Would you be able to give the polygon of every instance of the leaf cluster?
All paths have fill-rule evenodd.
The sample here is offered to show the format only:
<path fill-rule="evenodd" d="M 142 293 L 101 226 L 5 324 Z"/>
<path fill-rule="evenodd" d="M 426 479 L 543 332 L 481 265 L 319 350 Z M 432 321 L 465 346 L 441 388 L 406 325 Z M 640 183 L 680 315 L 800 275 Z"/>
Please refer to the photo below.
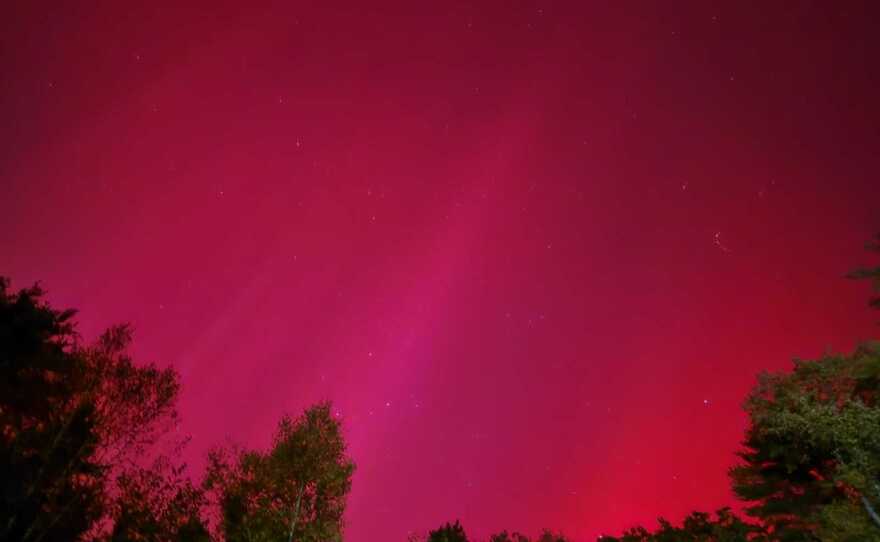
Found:
<path fill-rule="evenodd" d="M 312 542 L 341 540 L 346 496 L 350 490 L 354 464 L 347 455 L 339 421 L 332 416 L 330 403 L 321 403 L 308 409 L 298 418 L 283 417 L 278 425 L 271 448 L 265 451 L 218 447 L 209 454 L 209 465 L 204 485 L 221 510 L 221 535 L 228 541 L 295 540 L 299 542 Z"/>

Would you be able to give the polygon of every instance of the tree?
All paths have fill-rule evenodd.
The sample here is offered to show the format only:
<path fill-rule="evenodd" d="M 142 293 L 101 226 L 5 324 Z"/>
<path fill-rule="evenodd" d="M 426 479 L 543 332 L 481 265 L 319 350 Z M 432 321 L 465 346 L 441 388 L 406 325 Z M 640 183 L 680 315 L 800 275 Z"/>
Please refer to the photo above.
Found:
<path fill-rule="evenodd" d="M 111 542 L 122 542 L 134 540 L 153 542 L 162 542 L 170 540 L 184 540 L 190 542 L 206 542 L 210 540 L 209 532 L 200 517 L 200 511 L 205 503 L 203 492 L 184 476 L 184 467 L 174 465 L 166 456 L 161 456 L 148 468 L 132 469 L 121 475 L 117 481 L 119 496 L 115 501 L 112 514 L 113 527 L 109 537 Z"/>
<path fill-rule="evenodd" d="M 796 361 L 794 371 L 788 374 L 762 375 L 744 404 L 750 423 L 740 456 L 744 462 L 730 471 L 736 495 L 752 504 L 746 512 L 765 523 L 776 540 L 880 540 L 880 428 L 880 405 L 877 400 L 880 392 L 880 344 L 869 343 L 861 346 L 850 356 L 828 355 L 817 361 Z M 880 291 L 880 267 L 856 270 L 849 277 L 872 280 L 875 290 Z M 867 248 L 880 252 L 879 234 Z M 868 304 L 880 309 L 880 296 L 874 296 Z"/>
<path fill-rule="evenodd" d="M 854 540 L 880 540 L 880 518 L 877 514 L 880 495 L 880 406 L 876 401 L 880 392 L 880 345 L 868 344 L 860 347 L 850 356 L 829 355 L 817 361 L 796 361 L 794 371 L 787 374 L 764 374 L 746 401 L 745 408 L 751 421 L 740 457 L 745 461 L 731 471 L 735 494 L 751 504 L 746 512 L 763 521 L 779 540 L 805 540 L 828 539 L 829 533 L 835 532 L 847 539 L 849 531 Z"/>
<path fill-rule="evenodd" d="M 651 532 L 641 526 L 629 529 L 620 538 L 604 536 L 599 539 L 604 542 L 755 542 L 768 540 L 762 528 L 744 522 L 727 508 L 722 508 L 716 512 L 714 520 L 709 513 L 701 512 L 693 512 L 683 520 L 682 527 L 675 527 L 668 521 L 662 518 L 658 519 L 659 527 L 655 532 Z"/>
<path fill-rule="evenodd" d="M 119 500 L 133 495 L 124 488 L 136 476 L 144 475 L 143 461 L 157 454 L 156 444 L 177 421 L 176 402 L 179 391 L 179 377 L 172 368 L 161 370 L 151 364 L 135 364 L 126 351 L 131 341 L 131 330 L 127 325 L 111 327 L 94 344 L 84 345 L 75 330 L 74 310 L 56 311 L 43 301 L 43 291 L 37 286 L 11 294 L 8 280 L 0 278 L 0 477 L 3 481 L 3 500 L 0 509 L 0 540 L 41 541 L 107 537 L 116 512 L 126 504 Z"/>
<path fill-rule="evenodd" d="M 0 540 L 77 539 L 102 515 L 103 470 L 94 455 L 100 441 L 96 425 L 94 404 L 77 398 L 78 387 L 86 373 L 84 361 L 72 350 L 77 340 L 72 321 L 74 311 L 56 311 L 41 301 L 43 291 L 37 286 L 14 293 L 8 292 L 9 282 L 0 277 L 0 477 L 3 481 L 2 505 L 0 509 Z"/>
<path fill-rule="evenodd" d="M 139 466 L 145 456 L 159 451 L 154 447 L 179 422 L 176 406 L 180 390 L 179 374 L 171 367 L 160 369 L 153 364 L 136 364 L 127 352 L 132 340 L 132 331 L 129 325 L 116 325 L 105 331 L 93 345 L 75 348 L 75 354 L 84 361 L 85 374 L 75 393 L 76 399 L 93 404 L 95 424 L 99 435 L 100 445 L 96 451 L 98 461 L 108 469 L 113 479 L 126 469 Z"/>
<path fill-rule="evenodd" d="M 282 418 L 273 439 L 272 448 L 266 452 L 221 448 L 210 452 L 205 487 L 214 497 L 221 511 L 220 533 L 228 542 L 282 540 L 301 542 L 341 541 L 346 498 L 350 488 L 354 465 L 347 455 L 339 421 L 332 416 L 330 403 L 322 403 L 308 408 L 298 419 Z"/>
<path fill-rule="evenodd" d="M 552 531 L 544 529 L 536 542 L 569 542 L 561 533 L 556 533 Z"/>
<path fill-rule="evenodd" d="M 95 538 L 119 540 L 171 540 L 186 532 L 193 541 L 207 533 L 199 514 L 204 498 L 201 489 L 194 486 L 184 474 L 185 466 L 176 462 L 186 441 L 168 438 L 169 431 L 179 423 L 176 404 L 180 389 L 179 376 L 173 368 L 159 369 L 154 364 L 136 364 L 127 353 L 132 337 L 131 328 L 126 325 L 110 327 L 93 345 L 78 351 L 86 363 L 88 378 L 81 387 L 80 394 L 94 405 L 96 426 L 100 444 L 94 456 L 102 467 L 109 486 L 105 501 L 106 518 L 91 530 Z"/>
<path fill-rule="evenodd" d="M 464 530 L 458 520 L 453 524 L 447 523 L 435 530 L 429 532 L 427 539 L 427 542 L 468 542 L 468 540 Z"/>
<path fill-rule="evenodd" d="M 489 542 L 532 542 L 530 538 L 517 532 L 509 533 L 506 530 L 499 533 L 494 534 L 489 537 Z M 568 539 L 561 534 L 544 529 L 535 542 L 568 542 Z"/>
<path fill-rule="evenodd" d="M 499 533 L 494 534 L 490 536 L 489 542 L 530 542 L 529 538 L 517 532 L 509 533 L 506 530 Z"/>

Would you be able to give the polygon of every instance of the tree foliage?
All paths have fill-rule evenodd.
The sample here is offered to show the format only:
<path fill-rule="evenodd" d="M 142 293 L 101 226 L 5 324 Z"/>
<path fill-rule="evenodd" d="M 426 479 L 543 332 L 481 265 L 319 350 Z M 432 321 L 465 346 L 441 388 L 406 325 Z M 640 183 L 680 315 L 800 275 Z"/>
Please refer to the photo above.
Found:
<path fill-rule="evenodd" d="M 509 533 L 505 530 L 490 536 L 489 542 L 530 542 L 530 539 L 526 536 L 522 534 L 517 532 Z"/>
<path fill-rule="evenodd" d="M 728 508 L 722 508 L 716 512 L 714 519 L 710 514 L 703 512 L 693 512 L 685 518 L 680 527 L 676 527 L 664 518 L 658 518 L 659 528 L 652 532 L 640 526 L 629 529 L 619 538 L 607 536 L 600 537 L 601 542 L 755 542 L 768 540 L 764 531 L 761 527 L 744 522 Z"/>
<path fill-rule="evenodd" d="M 42 302 L 43 291 L 37 286 L 12 294 L 7 280 L 0 278 L 0 477 L 3 481 L 3 492 L 0 507 L 0 540 L 72 540 L 82 535 L 102 515 L 104 471 L 96 456 L 100 443 L 96 404 L 82 398 L 81 385 L 87 378 L 86 363 L 74 350 L 77 339 L 72 321 L 73 311 L 57 311 Z"/>
<path fill-rule="evenodd" d="M 307 409 L 297 420 L 285 416 L 278 425 L 271 449 L 262 451 L 219 448 L 210 454 L 205 486 L 214 497 L 221 510 L 220 535 L 229 542 L 282 540 L 301 542 L 341 541 L 343 529 L 343 514 L 355 465 L 347 455 L 339 421 L 332 416 L 330 403 L 322 403 Z"/>
<path fill-rule="evenodd" d="M 568 542 L 568 540 L 563 534 L 559 533 L 546 529 L 544 529 L 535 542 Z"/>
<path fill-rule="evenodd" d="M 117 481 L 119 496 L 114 502 L 112 513 L 113 525 L 109 538 L 111 542 L 138 540 L 149 542 L 160 542 L 170 540 L 182 540 L 194 542 L 205 542 L 210 540 L 209 533 L 200 516 L 201 510 L 205 504 L 204 495 L 200 488 L 194 486 L 189 478 L 184 475 L 184 468 L 175 465 L 165 456 L 161 456 L 148 468 L 133 468 L 121 475 Z"/>
<path fill-rule="evenodd" d="M 428 533 L 427 542 L 468 542 L 466 534 L 461 524 L 456 520 L 454 524 L 447 523 Z"/>
<path fill-rule="evenodd" d="M 880 501 L 880 413 L 877 402 L 880 385 L 880 347 L 868 343 L 849 356 L 829 355 L 817 361 L 797 361 L 791 374 L 763 374 L 744 405 L 751 422 L 740 455 L 744 462 L 731 470 L 735 494 L 752 505 L 747 510 L 749 514 L 765 522 L 777 538 L 784 540 L 815 540 L 841 528 L 839 519 L 845 510 L 853 525 L 868 524 Z M 877 522 L 875 536 L 880 536 L 880 522 Z"/>
<path fill-rule="evenodd" d="M 436 529 L 428 533 L 427 542 L 469 542 L 464 529 L 457 519 L 455 523 L 448 522 Z M 532 542 L 534 540 L 518 532 L 509 532 L 505 530 L 500 532 L 490 535 L 488 542 Z M 566 538 L 561 534 L 545 529 L 534 542 L 568 542 Z M 411 540 L 418 539 L 417 537 L 411 537 Z"/>
<path fill-rule="evenodd" d="M 111 327 L 94 344 L 84 345 L 74 328 L 74 311 L 57 311 L 43 301 L 43 292 L 38 286 L 12 293 L 7 280 L 0 278 L 0 475 L 4 488 L 0 510 L 0 540 L 51 540 L 100 539 L 109 537 L 108 530 L 121 509 L 132 509 L 124 500 L 135 495 L 135 480 L 154 482 L 142 485 L 141 495 L 159 481 L 160 471 L 149 473 L 142 467 L 146 457 L 157 454 L 156 443 L 178 419 L 175 407 L 179 389 L 178 374 L 171 369 L 159 369 L 153 364 L 135 364 L 126 351 L 131 341 L 131 330 L 127 325 Z M 136 538 L 132 523 L 129 539 Z"/>

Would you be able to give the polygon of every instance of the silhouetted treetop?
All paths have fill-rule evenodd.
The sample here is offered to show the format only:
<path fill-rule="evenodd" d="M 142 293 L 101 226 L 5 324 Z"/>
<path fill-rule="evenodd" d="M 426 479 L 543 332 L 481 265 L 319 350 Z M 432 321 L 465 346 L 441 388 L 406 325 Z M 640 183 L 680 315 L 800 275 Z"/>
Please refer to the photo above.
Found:
<path fill-rule="evenodd" d="M 173 369 L 160 369 L 152 364 L 135 364 L 126 351 L 131 341 L 131 329 L 126 325 L 111 327 L 93 344 L 85 345 L 75 331 L 73 310 L 57 311 L 44 302 L 44 294 L 39 285 L 11 293 L 8 279 L 0 279 L 0 476 L 4 486 L 0 504 L 0 540 L 68 540 L 105 538 L 113 522 L 140 505 L 123 500 L 135 496 L 136 480 L 152 480 L 141 485 L 152 490 L 159 481 L 168 482 L 163 473 L 145 470 L 151 456 L 157 460 L 162 454 L 154 445 L 177 422 L 176 401 L 180 390 L 178 375 Z M 134 523 L 129 521 L 129 538 L 135 538 Z M 174 534 L 156 533 L 159 540 Z M 138 493 L 146 499 L 145 490 Z"/>
<path fill-rule="evenodd" d="M 454 524 L 447 523 L 428 533 L 427 542 L 469 542 L 462 526 L 457 519 Z"/>

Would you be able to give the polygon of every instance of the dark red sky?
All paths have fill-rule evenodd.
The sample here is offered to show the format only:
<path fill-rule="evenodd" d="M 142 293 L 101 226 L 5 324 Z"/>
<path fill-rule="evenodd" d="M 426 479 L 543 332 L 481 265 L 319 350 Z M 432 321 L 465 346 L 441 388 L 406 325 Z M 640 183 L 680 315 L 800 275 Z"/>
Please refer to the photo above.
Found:
<path fill-rule="evenodd" d="M 656 7 L 652 1 L 613 9 L 603 3 L 404 3 L 377 8 L 286 2 L 188 8 L 175 3 L 136 8 L 109 1 L 99 9 L 33 2 L 5 5 L 0 22 L 0 271 L 20 286 L 42 279 L 54 304 L 81 308 L 81 330 L 88 338 L 113 321 L 134 323 L 138 357 L 176 365 L 186 384 L 181 406 L 195 469 L 204 450 L 226 438 L 264 446 L 279 415 L 323 398 L 333 399 L 345 421 L 351 452 L 359 466 L 348 510 L 348 541 L 397 540 L 457 517 L 478 537 L 500 527 L 535 532 L 544 525 L 562 529 L 580 541 L 630 524 L 732 503 L 725 475 L 744 426 L 739 404 L 760 370 L 786 368 L 792 356 L 811 357 L 876 334 L 877 315 L 866 310 L 867 287 L 841 278 L 853 266 L 870 261 L 861 246 L 880 229 L 878 12 L 858 3 L 778 2 L 756 8 L 702 1 Z"/>

